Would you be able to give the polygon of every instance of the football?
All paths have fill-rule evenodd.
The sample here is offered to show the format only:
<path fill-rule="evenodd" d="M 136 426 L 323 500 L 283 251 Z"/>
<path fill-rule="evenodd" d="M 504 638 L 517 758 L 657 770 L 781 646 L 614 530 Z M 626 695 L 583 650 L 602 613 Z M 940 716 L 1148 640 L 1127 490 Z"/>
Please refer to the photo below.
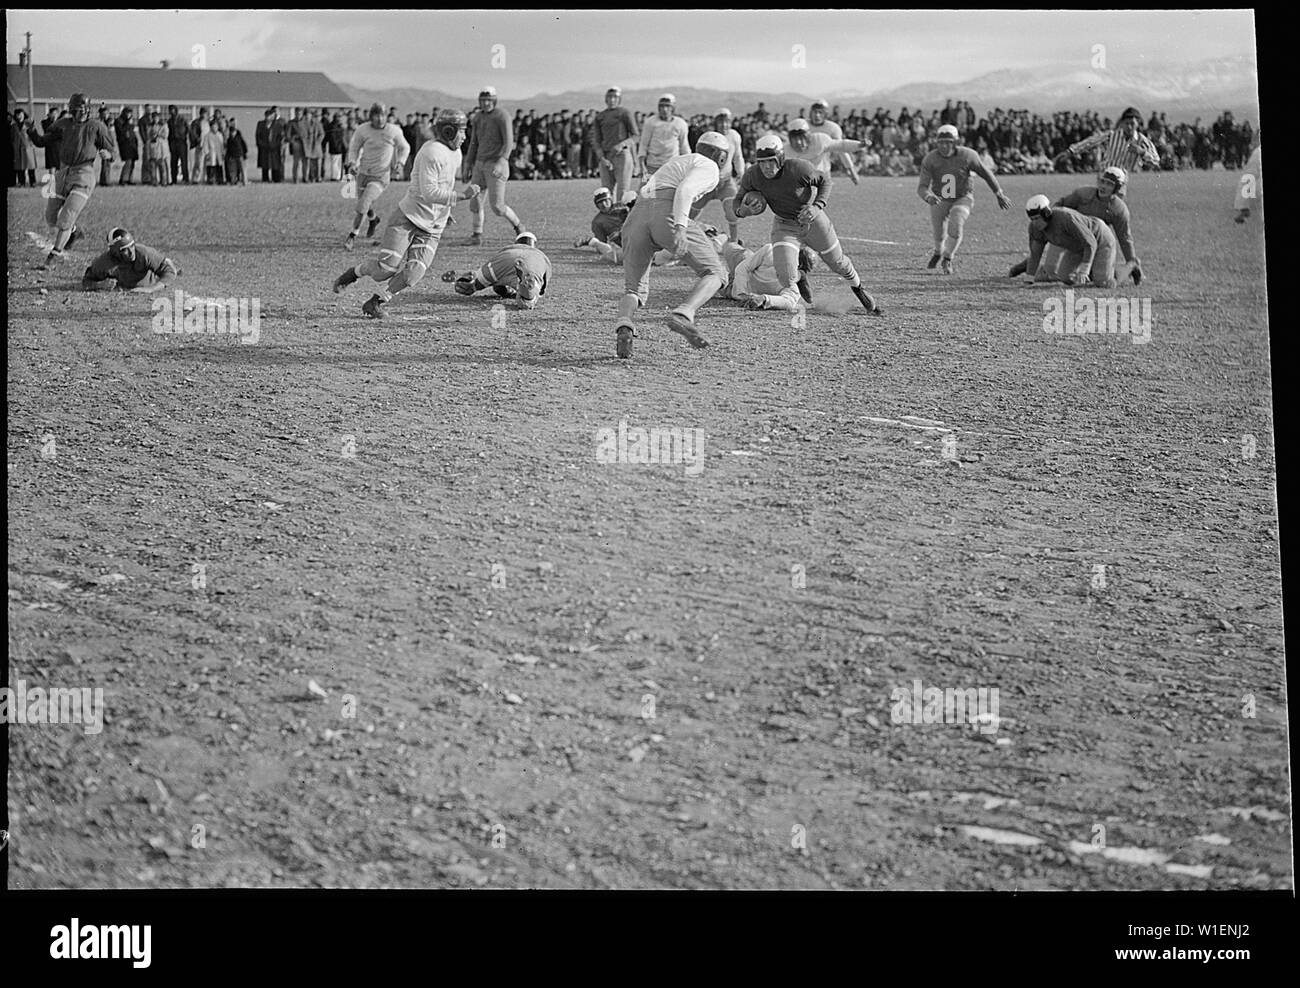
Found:
<path fill-rule="evenodd" d="M 755 190 L 750 190 L 743 195 L 742 202 L 746 211 L 750 215 L 758 215 L 764 212 L 767 208 L 767 204 L 765 198 L 762 193 Z"/>

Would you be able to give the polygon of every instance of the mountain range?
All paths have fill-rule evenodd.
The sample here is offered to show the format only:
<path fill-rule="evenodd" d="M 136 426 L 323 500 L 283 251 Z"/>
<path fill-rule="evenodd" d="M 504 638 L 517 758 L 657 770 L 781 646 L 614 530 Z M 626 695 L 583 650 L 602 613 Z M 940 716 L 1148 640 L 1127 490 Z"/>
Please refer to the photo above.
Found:
<path fill-rule="evenodd" d="M 652 111 L 663 91 L 675 93 L 679 112 L 686 116 L 727 106 L 739 115 L 754 110 L 760 101 L 772 112 L 793 114 L 807 108 L 814 96 L 823 96 L 846 112 L 851 108 L 941 107 L 947 99 L 965 99 L 981 114 L 996 106 L 1022 108 L 1037 112 L 1092 109 L 1114 118 L 1125 106 L 1136 106 L 1148 117 L 1153 110 L 1164 111 L 1172 120 L 1215 117 L 1225 109 L 1258 122 L 1258 72 L 1254 54 L 1182 64 L 1108 70 L 1080 69 L 1077 63 L 995 71 L 958 83 L 916 82 L 885 90 L 867 92 L 849 87 L 827 94 L 779 93 L 723 90 L 669 84 L 661 88 L 624 89 L 624 106 Z M 344 82 L 339 84 L 363 107 L 377 101 L 402 112 L 426 111 L 435 106 L 472 107 L 476 97 L 410 87 L 379 90 L 364 89 Z M 603 90 L 590 89 L 538 94 L 525 100 L 502 100 L 503 106 L 541 113 L 603 106 Z"/>

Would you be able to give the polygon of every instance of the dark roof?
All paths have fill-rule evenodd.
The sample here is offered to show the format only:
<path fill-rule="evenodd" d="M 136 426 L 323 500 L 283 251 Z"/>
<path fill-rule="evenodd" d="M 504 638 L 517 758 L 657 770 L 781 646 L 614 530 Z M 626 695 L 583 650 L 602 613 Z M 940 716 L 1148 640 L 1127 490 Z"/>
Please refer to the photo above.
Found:
<path fill-rule="evenodd" d="M 181 69 L 37 65 L 33 69 L 36 101 L 65 101 L 75 92 L 85 92 L 92 101 L 203 104 L 235 102 L 301 104 L 350 105 L 356 102 L 322 72 L 241 71 L 210 69 Z M 26 101 L 28 95 L 27 68 L 12 64 L 7 66 L 8 98 L 16 102 Z"/>

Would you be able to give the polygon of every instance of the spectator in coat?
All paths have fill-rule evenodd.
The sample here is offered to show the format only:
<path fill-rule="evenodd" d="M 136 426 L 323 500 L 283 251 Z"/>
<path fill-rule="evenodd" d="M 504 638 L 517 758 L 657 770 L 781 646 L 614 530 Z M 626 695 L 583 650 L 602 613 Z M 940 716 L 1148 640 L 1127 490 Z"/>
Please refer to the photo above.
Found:
<path fill-rule="evenodd" d="M 340 180 L 342 176 L 342 159 L 347 149 L 345 125 L 339 112 L 335 112 L 325 129 L 324 144 L 326 172 L 325 179 L 333 181 Z"/>
<path fill-rule="evenodd" d="M 300 108 L 295 108 L 293 117 L 288 124 L 288 149 L 293 161 L 292 168 L 292 182 L 296 184 L 301 180 L 305 181 L 307 172 L 305 145 L 305 119 Z"/>
<path fill-rule="evenodd" d="M 272 106 L 267 124 L 267 158 L 271 181 L 278 183 L 283 182 L 284 170 L 284 158 L 287 134 L 287 124 L 279 115 L 278 106 Z"/>
<path fill-rule="evenodd" d="M 37 183 L 36 178 L 37 158 L 36 149 L 27 132 L 28 123 L 26 111 L 16 108 L 10 128 L 13 157 L 12 165 L 14 177 L 18 186 L 28 185 L 35 187 Z"/>
<path fill-rule="evenodd" d="M 165 186 L 170 184 L 168 172 L 170 163 L 169 128 L 156 109 L 151 115 L 147 131 L 149 149 L 148 154 L 147 166 L 151 171 L 151 181 L 147 184 Z"/>
<path fill-rule="evenodd" d="M 205 171 L 205 184 L 224 184 L 225 138 L 222 124 L 210 125 L 202 140 L 202 161 Z"/>
<path fill-rule="evenodd" d="M 248 147 L 235 119 L 231 117 L 226 135 L 225 152 L 225 173 L 227 185 L 247 185 L 244 163 L 248 155 Z"/>
<path fill-rule="evenodd" d="M 101 104 L 98 114 L 99 119 L 110 136 L 113 140 L 112 152 L 115 159 L 118 153 L 114 123 L 106 105 Z M 111 159 L 101 157 L 100 164 L 99 185 L 105 186 L 111 183 Z"/>
<path fill-rule="evenodd" d="M 122 168 L 119 178 L 118 185 L 134 185 L 134 174 L 136 163 L 140 157 L 140 139 L 139 132 L 132 110 L 125 107 L 115 122 L 115 132 L 119 154 L 122 160 Z"/>
<path fill-rule="evenodd" d="M 190 158 L 190 121 L 180 113 L 176 105 L 170 105 L 168 109 L 169 149 L 169 174 L 173 182 L 191 182 Z"/>

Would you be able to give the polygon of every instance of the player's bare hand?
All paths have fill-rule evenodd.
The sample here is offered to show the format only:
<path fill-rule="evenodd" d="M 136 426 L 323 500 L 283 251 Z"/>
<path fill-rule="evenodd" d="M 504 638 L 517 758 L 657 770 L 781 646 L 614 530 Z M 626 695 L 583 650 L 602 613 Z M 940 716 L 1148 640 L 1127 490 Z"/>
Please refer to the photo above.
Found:
<path fill-rule="evenodd" d="M 926 204 L 931 206 L 936 205 L 940 202 L 939 197 L 931 192 L 927 192 L 923 198 Z"/>
<path fill-rule="evenodd" d="M 679 224 L 674 224 L 672 229 L 673 235 L 673 245 L 672 249 L 674 257 L 682 257 L 686 252 L 688 243 L 687 238 L 687 229 L 685 225 Z"/>
<path fill-rule="evenodd" d="M 600 163 L 603 167 L 612 171 L 613 167 L 611 161 L 607 158 L 600 158 Z"/>
<path fill-rule="evenodd" d="M 797 215 L 800 222 L 806 225 L 813 223 L 823 210 L 813 204 L 809 204 L 802 207 Z"/>
<path fill-rule="evenodd" d="M 111 151 L 107 149 L 99 149 L 98 156 L 105 161 L 112 161 L 113 155 Z"/>
<path fill-rule="evenodd" d="M 995 195 L 999 206 L 1004 211 L 1009 209 L 1011 205 L 1011 200 L 1004 191 L 1000 191 Z"/>
<path fill-rule="evenodd" d="M 472 184 L 465 187 L 460 194 L 461 200 L 466 200 L 476 198 L 481 193 L 481 189 L 476 185 Z"/>

